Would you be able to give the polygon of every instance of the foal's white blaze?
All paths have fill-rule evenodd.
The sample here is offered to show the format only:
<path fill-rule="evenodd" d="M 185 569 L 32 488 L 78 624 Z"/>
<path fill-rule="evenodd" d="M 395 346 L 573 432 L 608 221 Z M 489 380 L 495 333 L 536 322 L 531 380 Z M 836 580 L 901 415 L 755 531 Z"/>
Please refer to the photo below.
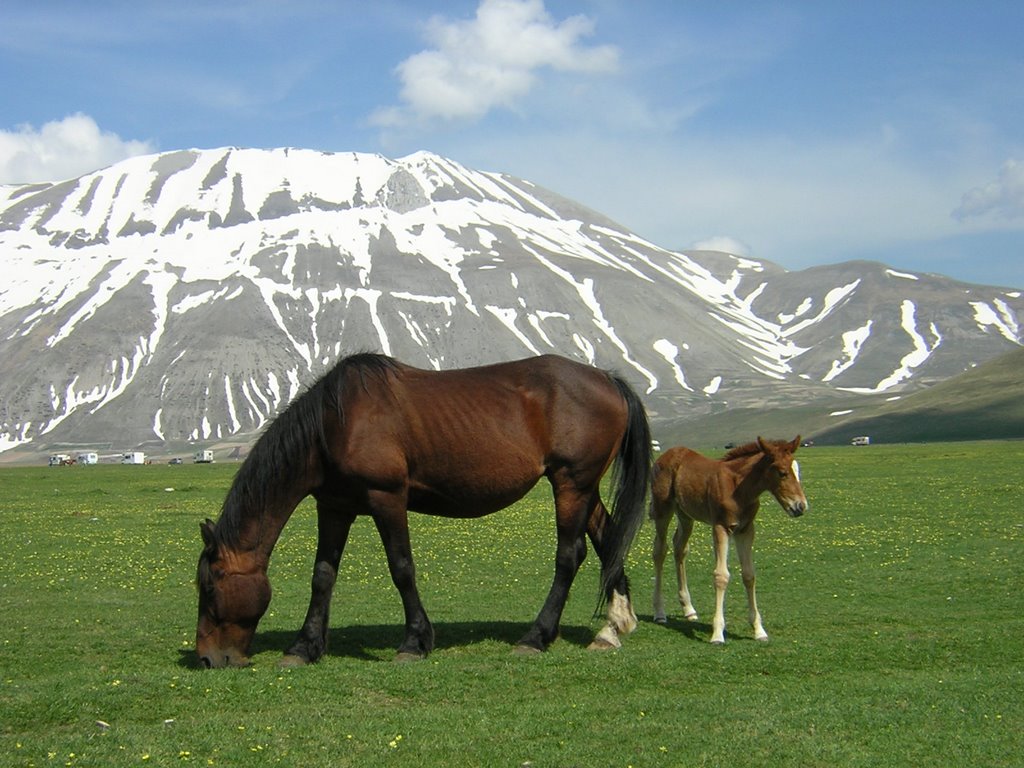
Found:
<path fill-rule="evenodd" d="M 798 482 L 801 482 L 801 479 L 799 463 L 795 458 L 792 462 L 792 467 L 795 477 Z"/>

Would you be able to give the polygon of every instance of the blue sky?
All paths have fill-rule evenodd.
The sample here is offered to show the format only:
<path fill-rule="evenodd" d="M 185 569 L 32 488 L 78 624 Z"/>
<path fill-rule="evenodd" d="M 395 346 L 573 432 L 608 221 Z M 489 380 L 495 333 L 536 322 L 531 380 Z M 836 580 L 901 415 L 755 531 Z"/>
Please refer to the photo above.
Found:
<path fill-rule="evenodd" d="M 880 260 L 898 269 L 937 272 L 967 281 L 1024 287 L 1024 2 L 872 1 L 737 2 L 614 0 L 476 0 L 347 2 L 343 0 L 122 2 L 98 0 L 6 0 L 0 11 L 0 183 L 66 179 L 134 154 L 188 148 L 293 146 L 328 151 L 367 151 L 397 157 L 425 148 L 477 169 L 521 176 L 594 208 L 665 248 L 717 245 L 794 269 L 861 258 Z"/>

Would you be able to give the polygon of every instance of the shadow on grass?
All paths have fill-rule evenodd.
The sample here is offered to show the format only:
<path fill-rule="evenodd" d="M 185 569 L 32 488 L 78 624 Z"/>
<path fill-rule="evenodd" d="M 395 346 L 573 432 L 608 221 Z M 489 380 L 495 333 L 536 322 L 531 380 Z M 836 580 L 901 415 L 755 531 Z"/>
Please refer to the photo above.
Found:
<path fill-rule="evenodd" d="M 346 625 L 331 628 L 325 657 L 345 657 L 374 662 L 390 662 L 403 638 L 403 626 L 399 624 L 381 625 Z M 480 642 L 491 641 L 508 644 L 510 652 L 531 626 L 523 622 L 482 622 L 434 622 L 435 643 L 434 651 L 464 648 Z M 251 650 L 252 656 L 277 650 L 283 655 L 296 638 L 298 628 L 293 631 L 276 630 L 265 632 L 256 631 Z M 568 626 L 562 625 L 558 641 L 586 647 L 594 637 L 595 628 L 587 626 Z M 180 649 L 178 665 L 190 669 L 203 668 L 193 649 Z"/>
<path fill-rule="evenodd" d="M 703 643 L 708 643 L 714 627 L 710 624 L 699 620 L 687 620 L 681 617 L 677 618 L 669 617 L 665 623 L 655 622 L 651 614 L 638 615 L 640 622 L 667 631 L 680 634 L 691 640 Z M 751 634 L 731 634 L 727 629 L 725 635 L 727 642 L 743 641 L 757 642 Z"/>

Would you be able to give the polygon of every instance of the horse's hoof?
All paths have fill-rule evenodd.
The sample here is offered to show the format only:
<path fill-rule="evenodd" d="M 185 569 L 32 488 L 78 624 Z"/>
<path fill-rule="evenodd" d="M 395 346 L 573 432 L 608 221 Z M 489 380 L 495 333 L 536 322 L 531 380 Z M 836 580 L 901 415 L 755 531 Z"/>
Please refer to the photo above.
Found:
<path fill-rule="evenodd" d="M 615 650 L 621 648 L 621 642 L 618 637 L 614 633 L 606 631 L 601 631 L 594 639 L 588 647 L 588 650 L 600 651 Z"/>
<path fill-rule="evenodd" d="M 720 646 L 724 646 L 725 644 L 725 640 L 723 639 L 712 639 L 708 642 L 713 645 Z"/>
<path fill-rule="evenodd" d="M 294 654 L 285 654 L 278 663 L 278 668 L 293 668 L 307 665 L 309 661 L 301 656 Z"/>
<path fill-rule="evenodd" d="M 420 661 L 426 658 L 426 654 L 413 652 L 402 651 L 397 653 L 394 659 L 395 663 L 407 663 Z"/>
<path fill-rule="evenodd" d="M 769 641 L 769 637 L 766 633 L 765 635 L 755 637 L 755 641 L 756 640 L 760 642 L 767 642 Z"/>
<path fill-rule="evenodd" d="M 517 656 L 533 656 L 543 653 L 542 649 L 536 647 L 531 645 L 519 644 L 513 648 L 513 654 Z"/>
<path fill-rule="evenodd" d="M 654 621 L 656 624 L 665 625 L 668 623 L 667 616 L 655 616 Z"/>
<path fill-rule="evenodd" d="M 685 620 L 690 621 L 695 621 L 698 619 L 698 615 L 695 611 L 684 615 Z"/>

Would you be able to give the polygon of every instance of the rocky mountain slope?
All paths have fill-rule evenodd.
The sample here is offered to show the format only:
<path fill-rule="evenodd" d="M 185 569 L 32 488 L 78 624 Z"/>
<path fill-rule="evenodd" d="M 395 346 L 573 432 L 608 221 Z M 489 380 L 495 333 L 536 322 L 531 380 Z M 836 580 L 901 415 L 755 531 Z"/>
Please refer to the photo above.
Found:
<path fill-rule="evenodd" d="M 66 182 L 0 188 L 0 254 L 6 278 L 0 286 L 0 451 L 63 444 L 129 448 L 141 444 L 244 442 L 338 358 L 356 351 L 377 350 L 422 367 L 449 368 L 555 352 L 622 372 L 644 396 L 654 420 L 685 419 L 729 407 L 790 405 L 853 391 L 885 397 L 942 380 L 1021 345 L 1022 294 L 1017 290 L 962 284 L 937 275 L 905 274 L 876 263 L 854 262 L 790 273 L 770 263 L 720 253 L 668 251 L 596 213 L 518 178 L 472 170 L 427 152 L 401 158 L 306 151 L 217 149 L 145 155 Z"/>

